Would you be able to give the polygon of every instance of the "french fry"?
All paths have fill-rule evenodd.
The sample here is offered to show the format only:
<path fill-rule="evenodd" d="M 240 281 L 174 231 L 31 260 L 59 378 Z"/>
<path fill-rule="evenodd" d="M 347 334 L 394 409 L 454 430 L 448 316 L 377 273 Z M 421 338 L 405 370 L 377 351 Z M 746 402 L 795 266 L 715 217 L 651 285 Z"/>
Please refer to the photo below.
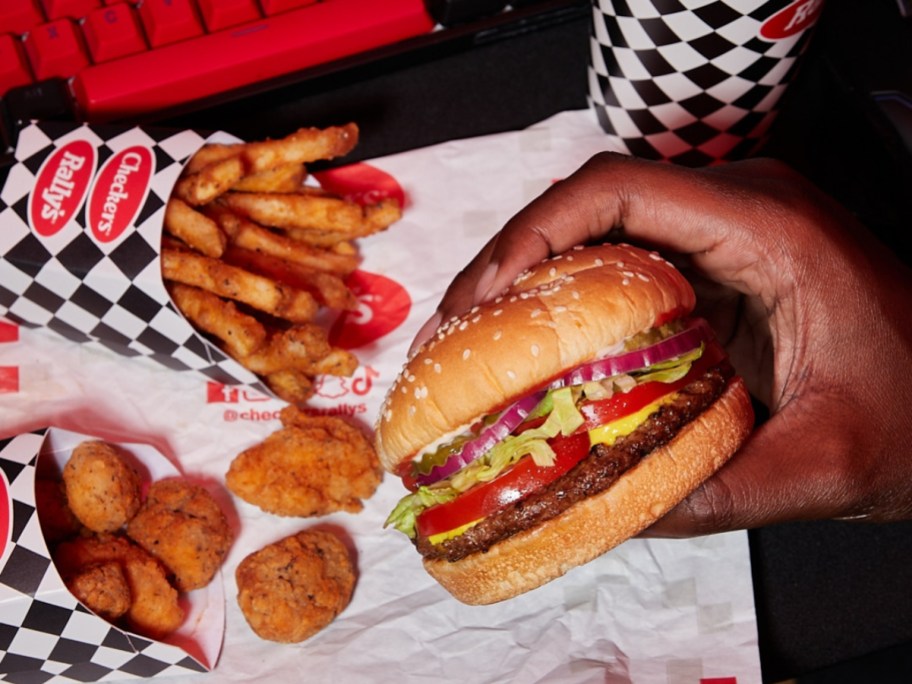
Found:
<path fill-rule="evenodd" d="M 232 186 L 232 190 L 247 192 L 264 192 L 285 193 L 294 192 L 300 190 L 307 176 L 307 171 L 305 165 L 301 163 L 287 163 L 279 166 L 243 177 Z"/>
<path fill-rule="evenodd" d="M 264 380 L 267 385 L 277 396 L 293 405 L 303 405 L 313 394 L 314 390 L 312 378 L 302 371 L 294 370 L 283 370 L 265 376 Z"/>
<path fill-rule="evenodd" d="M 304 267 L 326 271 L 338 275 L 348 275 L 357 268 L 359 260 L 356 254 L 343 254 L 323 249 L 292 239 L 286 235 L 277 233 L 266 228 L 235 213 L 219 203 L 215 203 L 206 208 L 207 215 L 217 223 L 227 236 L 232 245 L 239 248 L 253 251 L 299 264 Z"/>
<path fill-rule="evenodd" d="M 319 160 L 327 160 L 344 155 L 351 151 L 358 142 L 359 132 L 357 125 L 352 123 L 337 127 L 317 128 L 303 128 L 281 139 L 223 145 L 207 145 L 188 162 L 186 169 L 187 173 L 195 173 L 210 163 L 233 156 L 239 156 L 244 162 L 247 173 L 257 173 L 271 169 L 284 164 L 305 164 Z"/>
<path fill-rule="evenodd" d="M 216 259 L 187 251 L 163 249 L 161 259 L 164 279 L 198 287 L 223 297 L 244 303 L 260 311 L 294 322 L 307 322 L 313 319 L 318 309 L 318 303 L 310 293 L 298 290 L 276 282 L 267 277 L 254 274 Z"/>
<path fill-rule="evenodd" d="M 186 175 L 179 180 L 174 190 L 175 194 L 189 204 L 196 206 L 202 205 L 215 199 L 227 191 L 244 176 L 245 170 L 244 162 L 240 156 L 233 156 L 210 164 L 204 167 L 197 172 Z"/>
<path fill-rule="evenodd" d="M 225 261 L 248 271 L 269 277 L 298 289 L 315 293 L 322 304 L 330 308 L 351 311 L 356 309 L 358 305 L 357 299 L 341 277 L 335 273 L 308 268 L 297 263 L 284 260 L 264 253 L 232 246 L 225 252 Z"/>
<path fill-rule="evenodd" d="M 227 353 L 236 358 L 251 355 L 266 343 L 267 333 L 265 327 L 257 319 L 238 310 L 235 304 L 205 290 L 173 282 L 169 288 L 172 298 L 180 311 L 198 328 L 214 336 L 222 342 Z"/>
<path fill-rule="evenodd" d="M 218 257 L 222 255 L 227 243 L 227 238 L 215 221 L 204 215 L 178 198 L 171 198 L 166 205 L 164 220 L 164 228 L 166 232 L 180 240 L 187 245 L 210 257 Z"/>
<path fill-rule="evenodd" d="M 401 217 L 401 207 L 392 199 L 365 206 L 317 187 L 305 185 L 309 163 L 345 155 L 357 144 L 359 132 L 355 124 L 321 129 L 304 127 L 281 139 L 247 143 L 206 145 L 189 159 L 166 207 L 161 256 L 162 275 L 175 306 L 197 330 L 206 335 L 223 351 L 261 379 L 276 396 L 296 406 L 304 405 L 314 392 L 314 378 L 320 375 L 352 376 L 358 366 L 358 358 L 349 351 L 331 346 L 327 331 L 316 319 L 322 307 L 356 311 L 359 302 L 344 280 L 359 266 L 360 256 L 354 240 L 383 230 Z"/>
<path fill-rule="evenodd" d="M 363 206 L 340 197 L 314 195 L 309 193 L 280 194 L 262 193 L 242 193 L 230 192 L 222 196 L 221 201 L 228 207 L 260 224 L 284 230 L 293 229 L 336 232 L 351 238 L 363 237 L 383 230 L 401 217 L 401 210 L 396 200 L 386 199 L 372 205 Z"/>
<path fill-rule="evenodd" d="M 284 331 L 277 331 L 270 335 L 265 344 L 253 353 L 240 359 L 244 366 L 256 373 L 267 376 L 285 370 L 295 370 L 304 372 L 312 376 L 322 373 L 326 369 L 333 370 L 335 375 L 351 375 L 357 367 L 357 360 L 351 353 L 344 350 L 331 348 L 325 330 L 316 324 L 307 325 L 296 325 Z"/>

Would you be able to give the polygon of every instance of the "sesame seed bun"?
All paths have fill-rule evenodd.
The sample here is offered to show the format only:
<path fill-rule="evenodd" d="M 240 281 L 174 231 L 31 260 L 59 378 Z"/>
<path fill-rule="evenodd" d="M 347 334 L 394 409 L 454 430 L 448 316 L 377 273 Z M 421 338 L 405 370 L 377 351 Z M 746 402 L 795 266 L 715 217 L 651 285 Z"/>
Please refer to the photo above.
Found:
<path fill-rule="evenodd" d="M 578 365 L 593 360 L 631 336 L 692 311 L 696 300 L 691 285 L 673 266 L 657 254 L 626 245 L 609 244 L 574 250 L 547 260 L 518 277 L 505 293 L 444 324 L 409 360 L 388 392 L 376 426 L 376 446 L 383 467 L 395 473 L 399 465 L 433 442 L 520 397 L 545 382 Z"/>

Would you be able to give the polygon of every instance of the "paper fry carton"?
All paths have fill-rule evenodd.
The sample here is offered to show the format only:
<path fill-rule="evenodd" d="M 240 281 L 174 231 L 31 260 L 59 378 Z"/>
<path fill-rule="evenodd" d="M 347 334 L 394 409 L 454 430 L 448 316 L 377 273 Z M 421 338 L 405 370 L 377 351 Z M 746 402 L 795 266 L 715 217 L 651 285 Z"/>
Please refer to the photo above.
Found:
<path fill-rule="evenodd" d="M 226 134 L 203 135 L 198 132 L 34 122 L 19 133 L 14 162 L 0 196 L 0 315 L 28 327 L 45 327 L 73 341 L 100 345 L 124 355 L 146 357 L 173 369 L 198 371 L 217 383 L 233 385 L 245 384 L 269 394 L 259 379 L 200 335 L 176 309 L 166 291 L 160 271 L 160 248 L 165 206 L 185 161 L 207 141 L 233 142 Z"/>
<path fill-rule="evenodd" d="M 163 642 L 126 631 L 93 614 L 68 591 L 56 569 L 39 523 L 35 489 L 37 475 L 48 470 L 59 473 L 76 444 L 94 437 L 53 428 L 0 440 L 0 681 L 43 682 L 55 676 L 83 682 L 185 674 L 210 671 L 218 659 L 224 631 L 224 590 L 220 574 L 205 588 L 185 594 L 186 618 L 182 627 Z M 144 468 L 151 481 L 179 474 L 175 466 L 153 447 L 141 444 L 118 444 Z"/>

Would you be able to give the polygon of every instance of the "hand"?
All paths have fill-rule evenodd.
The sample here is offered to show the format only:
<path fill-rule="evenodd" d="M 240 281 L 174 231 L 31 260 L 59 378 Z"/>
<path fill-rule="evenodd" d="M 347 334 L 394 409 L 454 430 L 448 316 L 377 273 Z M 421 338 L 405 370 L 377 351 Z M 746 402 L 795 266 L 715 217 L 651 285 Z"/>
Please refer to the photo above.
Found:
<path fill-rule="evenodd" d="M 912 326 L 912 274 L 842 208 L 785 165 L 769 160 L 755 160 L 696 170 L 603 153 L 554 186 L 509 221 L 450 285 L 434 316 L 417 336 L 414 347 L 432 334 L 438 323 L 500 293 L 520 272 L 544 258 L 589 241 L 625 241 L 660 250 L 690 277 L 699 298 L 698 312 L 710 320 L 755 397 L 768 407 L 770 416 L 726 466 L 646 533 L 653 536 L 687 536 L 767 525 L 788 520 L 833 518 L 884 521 L 912 518 Z"/>

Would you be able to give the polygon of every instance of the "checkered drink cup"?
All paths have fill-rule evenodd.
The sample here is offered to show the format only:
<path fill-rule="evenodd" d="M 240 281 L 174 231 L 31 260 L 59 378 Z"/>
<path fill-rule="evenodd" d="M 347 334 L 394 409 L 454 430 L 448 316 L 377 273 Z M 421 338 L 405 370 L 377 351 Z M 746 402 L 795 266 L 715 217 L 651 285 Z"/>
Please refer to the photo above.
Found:
<path fill-rule="evenodd" d="M 823 0 L 594 0 L 589 74 L 589 99 L 601 125 L 619 151 L 642 157 L 666 160 L 688 166 L 700 166 L 749 156 L 759 145 L 773 121 L 782 96 L 794 76 L 823 6 Z"/>

